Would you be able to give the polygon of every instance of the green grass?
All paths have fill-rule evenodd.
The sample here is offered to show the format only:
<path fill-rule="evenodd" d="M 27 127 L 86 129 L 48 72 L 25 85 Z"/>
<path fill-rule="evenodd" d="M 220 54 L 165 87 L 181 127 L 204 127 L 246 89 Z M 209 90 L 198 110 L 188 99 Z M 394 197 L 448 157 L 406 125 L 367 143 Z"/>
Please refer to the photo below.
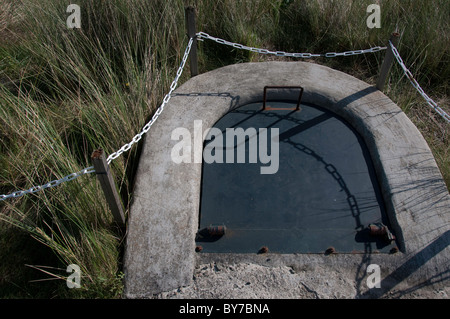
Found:
<path fill-rule="evenodd" d="M 41 184 L 91 166 L 90 154 L 100 146 L 109 154 L 131 140 L 149 119 L 168 91 L 187 43 L 184 16 L 186 1 L 146 0 L 76 1 L 81 9 L 81 29 L 66 29 L 67 1 L 0 0 L 0 147 L 0 194 Z M 398 48 L 405 62 L 428 95 L 449 113 L 449 79 L 450 23 L 445 13 L 450 11 L 450 2 L 446 0 L 429 1 L 397 0 L 381 2 L 382 29 L 368 29 L 366 25 L 366 7 L 375 1 L 289 1 L 259 0 L 252 1 L 198 0 L 188 2 L 197 8 L 197 29 L 218 37 L 251 46 L 295 52 L 335 52 L 385 45 L 391 33 L 398 27 L 401 37 Z M 0 202 L 0 258 L 0 298 L 114 298 L 120 296 L 122 271 L 121 257 L 125 235 L 114 223 L 93 173 L 41 192 Z M 450 183 L 449 144 L 449 125 L 431 109 L 405 78 L 399 66 L 394 64 L 384 92 L 405 111 L 428 141 L 448 187 Z M 226 47 L 206 40 L 199 44 L 199 68 L 204 72 L 229 64 L 280 59 Z M 371 84 L 375 83 L 383 55 L 377 54 L 331 59 L 318 58 L 313 61 L 347 72 Z M 136 146 L 112 162 L 112 169 L 126 209 L 132 194 L 133 173 L 136 167 L 140 148 Z M 66 266 L 73 263 L 78 264 L 82 271 L 82 289 L 68 289 L 65 284 Z M 179 82 L 187 81 L 190 72 L 186 69 Z"/>

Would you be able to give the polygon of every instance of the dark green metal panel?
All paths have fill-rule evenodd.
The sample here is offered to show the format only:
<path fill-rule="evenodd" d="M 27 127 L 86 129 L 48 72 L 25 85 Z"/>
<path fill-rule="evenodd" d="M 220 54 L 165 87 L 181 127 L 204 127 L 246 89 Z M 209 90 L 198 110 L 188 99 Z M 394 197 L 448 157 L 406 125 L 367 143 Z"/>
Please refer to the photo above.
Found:
<path fill-rule="evenodd" d="M 315 106 L 302 104 L 299 111 L 295 111 L 295 104 L 272 102 L 270 110 L 262 110 L 262 103 L 245 105 L 227 114 L 214 125 L 223 132 L 223 163 L 203 163 L 200 221 L 199 231 L 211 225 L 225 225 L 227 231 L 221 236 L 210 236 L 200 231 L 196 243 L 202 246 L 204 252 L 215 252 L 256 253 L 263 246 L 267 246 L 271 252 L 286 253 L 320 253 L 332 246 L 338 252 L 366 252 L 375 251 L 386 252 L 393 247 L 390 243 L 368 234 L 367 225 L 378 222 L 389 225 L 378 185 L 367 148 L 357 133 L 341 119 L 332 113 Z M 269 137 L 272 129 L 278 128 L 279 152 L 279 167 L 275 174 L 261 174 L 261 167 L 270 165 L 261 162 L 259 155 L 256 163 L 249 163 L 249 138 L 245 140 L 246 154 L 245 163 L 237 163 L 237 146 L 233 147 L 235 163 L 226 163 L 226 153 L 231 149 L 226 147 L 226 128 L 255 128 L 258 133 L 260 128 L 267 128 Z M 261 134 L 252 137 L 259 141 Z M 269 154 L 271 150 L 269 140 L 268 144 Z M 212 141 L 206 140 L 205 146 Z"/>

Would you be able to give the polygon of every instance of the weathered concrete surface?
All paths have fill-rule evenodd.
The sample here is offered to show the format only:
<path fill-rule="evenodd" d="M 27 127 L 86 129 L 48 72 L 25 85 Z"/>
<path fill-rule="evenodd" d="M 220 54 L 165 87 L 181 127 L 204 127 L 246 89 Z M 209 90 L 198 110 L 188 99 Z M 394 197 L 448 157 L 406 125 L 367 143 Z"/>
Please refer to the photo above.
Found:
<path fill-rule="evenodd" d="M 268 299 L 279 298 L 286 299 L 290 298 L 301 299 L 334 299 L 339 298 L 352 299 L 356 298 L 363 299 L 381 298 L 385 299 L 400 298 L 419 298 L 448 299 L 450 295 L 450 287 L 443 282 L 436 280 L 417 282 L 404 278 L 397 277 L 395 261 L 390 260 L 386 261 L 384 256 L 354 255 L 331 255 L 326 257 L 318 255 L 276 255 L 271 253 L 263 255 L 217 255 L 203 256 L 194 272 L 193 281 L 191 285 L 156 294 L 151 298 L 165 299 L 198 298 L 202 299 L 239 298 L 263 298 Z M 365 271 L 370 264 L 379 264 L 382 278 L 381 288 L 368 288 L 367 281 L 370 274 Z"/>
<path fill-rule="evenodd" d="M 427 144 L 419 132 L 402 111 L 385 95 L 368 84 L 346 74 L 326 67 L 304 62 L 267 62 L 232 65 L 194 77 L 178 88 L 165 109 L 146 136 L 138 170 L 129 219 L 125 258 L 125 298 L 166 297 L 212 298 L 229 297 L 321 297 L 376 297 L 397 294 L 401 296 L 446 297 L 450 267 L 450 196 Z M 200 199 L 201 163 L 175 164 L 171 158 L 172 147 L 178 142 L 171 139 L 174 128 L 183 127 L 193 132 L 195 120 L 202 120 L 203 130 L 213 126 L 218 119 L 230 110 L 241 105 L 262 100 L 263 87 L 267 85 L 300 85 L 304 87 L 303 101 L 329 109 L 347 120 L 361 135 L 369 148 L 381 186 L 390 219 L 398 238 L 401 253 L 390 255 L 373 254 L 355 255 L 336 254 L 331 256 L 317 255 L 208 255 L 194 253 Z M 380 264 L 382 277 L 382 288 L 367 290 L 366 269 L 369 263 Z M 285 291 L 289 285 L 297 287 L 297 294 Z M 253 281 L 239 288 L 243 278 Z M 223 272 L 216 270 L 219 264 Z M 285 95 L 279 99 L 290 99 Z M 309 281 L 304 278 L 316 278 Z"/>

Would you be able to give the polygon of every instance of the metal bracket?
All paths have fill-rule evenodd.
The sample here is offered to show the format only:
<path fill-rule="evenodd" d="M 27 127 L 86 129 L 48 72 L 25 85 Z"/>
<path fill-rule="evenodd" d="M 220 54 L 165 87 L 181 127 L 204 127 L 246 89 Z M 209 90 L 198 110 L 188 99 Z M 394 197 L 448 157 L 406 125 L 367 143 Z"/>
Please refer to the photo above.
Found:
<path fill-rule="evenodd" d="M 263 106 L 263 110 L 293 110 L 297 111 L 300 110 L 301 99 L 302 97 L 303 91 L 303 87 L 297 86 L 266 86 L 264 87 Z M 276 108 L 266 107 L 267 95 L 267 89 L 298 89 L 301 91 L 300 92 L 297 103 L 296 108 Z"/>
<path fill-rule="evenodd" d="M 391 233 L 387 226 L 381 223 L 376 223 L 372 224 L 369 224 L 368 228 L 371 236 L 378 236 L 384 239 L 388 242 L 391 242 L 395 240 L 395 236 Z"/>

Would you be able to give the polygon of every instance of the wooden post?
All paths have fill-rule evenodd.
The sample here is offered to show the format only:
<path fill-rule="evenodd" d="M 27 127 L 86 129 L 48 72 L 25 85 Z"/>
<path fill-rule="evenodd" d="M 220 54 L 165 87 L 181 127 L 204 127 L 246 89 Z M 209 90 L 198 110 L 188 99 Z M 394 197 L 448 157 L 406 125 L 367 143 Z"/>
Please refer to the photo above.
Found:
<path fill-rule="evenodd" d="M 189 38 L 194 38 L 191 49 L 190 54 L 190 67 L 191 77 L 198 75 L 198 68 L 197 45 L 196 33 L 195 16 L 195 8 L 189 6 L 185 8 L 185 15 L 187 34 Z"/>
<path fill-rule="evenodd" d="M 122 226 L 125 224 L 125 221 L 122 203 L 119 197 L 112 175 L 110 171 L 110 167 L 107 162 L 103 153 L 103 149 L 98 149 L 93 152 L 91 156 L 97 177 L 99 181 L 105 196 L 107 202 L 113 215 L 114 219 L 116 223 Z"/>
<path fill-rule="evenodd" d="M 379 77 L 376 84 L 376 88 L 381 91 L 383 90 L 386 80 L 392 65 L 392 63 L 395 57 L 389 44 L 388 45 L 387 52 L 386 52 L 384 60 L 382 64 L 380 72 Z M 390 40 L 395 47 L 397 47 L 399 39 L 399 33 L 395 32 L 391 34 Z"/>

